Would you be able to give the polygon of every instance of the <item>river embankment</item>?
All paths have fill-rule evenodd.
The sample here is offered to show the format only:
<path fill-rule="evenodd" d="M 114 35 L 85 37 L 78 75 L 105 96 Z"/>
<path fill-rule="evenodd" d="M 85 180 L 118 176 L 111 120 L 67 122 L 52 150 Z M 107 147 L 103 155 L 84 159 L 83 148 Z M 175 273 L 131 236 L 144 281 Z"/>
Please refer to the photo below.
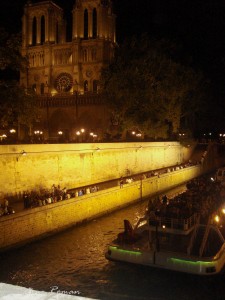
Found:
<path fill-rule="evenodd" d="M 205 163 L 174 169 L 173 171 L 147 178 L 134 181 L 128 184 L 124 184 L 123 187 L 118 186 L 77 197 L 72 198 L 47 205 L 26 210 L 11 215 L 0 217 L 0 251 L 23 245 L 27 243 L 47 236 L 79 224 L 93 219 L 119 209 L 137 201 L 165 192 L 175 187 L 185 183 L 192 179 L 212 170 L 212 166 Z"/>

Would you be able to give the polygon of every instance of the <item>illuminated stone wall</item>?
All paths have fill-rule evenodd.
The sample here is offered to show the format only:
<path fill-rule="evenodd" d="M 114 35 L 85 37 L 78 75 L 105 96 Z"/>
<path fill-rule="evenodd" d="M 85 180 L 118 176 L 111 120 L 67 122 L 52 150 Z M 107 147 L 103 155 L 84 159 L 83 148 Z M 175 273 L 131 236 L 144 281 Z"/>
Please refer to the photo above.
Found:
<path fill-rule="evenodd" d="M 0 217 L 0 249 L 3 250 L 17 245 L 26 243 L 29 241 L 43 237 L 50 233 L 55 233 L 71 226 L 97 217 L 141 199 L 141 197 L 146 197 L 159 192 L 163 192 L 202 174 L 205 170 L 203 165 L 199 165 L 188 168 L 182 169 L 163 175 L 158 178 L 157 176 L 140 181 L 136 181 L 130 184 L 126 184 L 123 188 L 117 187 L 62 201 L 44 206 L 23 211 L 10 216 Z"/>
<path fill-rule="evenodd" d="M 19 195 L 25 190 L 29 190 L 43 188 L 51 188 L 52 184 L 56 184 L 69 189 L 92 184 L 142 172 L 174 165 L 188 159 L 191 150 L 184 148 L 177 142 L 157 143 L 132 143 L 90 144 L 68 144 L 14 145 L 2 145 L 0 148 L 0 200 L 6 195 Z M 23 149 L 27 155 L 22 155 Z"/>

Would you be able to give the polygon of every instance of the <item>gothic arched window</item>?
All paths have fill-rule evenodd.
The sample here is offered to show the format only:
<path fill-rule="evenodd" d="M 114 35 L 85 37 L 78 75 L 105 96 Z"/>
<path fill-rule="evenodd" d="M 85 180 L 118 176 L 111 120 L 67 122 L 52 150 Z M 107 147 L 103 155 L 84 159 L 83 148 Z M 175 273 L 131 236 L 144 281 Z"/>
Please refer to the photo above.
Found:
<path fill-rule="evenodd" d="M 43 83 L 41 83 L 41 87 L 40 90 L 41 94 L 44 94 L 44 90 L 45 84 Z"/>
<path fill-rule="evenodd" d="M 86 62 L 87 62 L 88 58 L 87 57 L 87 49 L 84 49 L 83 52 L 83 61 Z"/>
<path fill-rule="evenodd" d="M 56 43 L 59 43 L 59 31 L 58 20 L 56 23 Z"/>
<path fill-rule="evenodd" d="M 36 94 L 36 84 L 34 84 L 32 85 L 32 89 Z"/>
<path fill-rule="evenodd" d="M 97 57 L 97 52 L 96 48 L 93 48 L 91 51 L 91 57 L 92 61 L 96 61 Z"/>
<path fill-rule="evenodd" d="M 45 18 L 43 15 L 41 18 L 41 43 L 42 45 L 45 41 Z"/>
<path fill-rule="evenodd" d="M 97 38 L 97 12 L 95 7 L 93 10 L 93 21 L 92 32 L 92 36 L 93 38 Z"/>
<path fill-rule="evenodd" d="M 84 14 L 84 38 L 87 39 L 88 37 L 88 11 L 89 10 L 85 9 Z"/>
<path fill-rule="evenodd" d="M 98 81 L 97 80 L 93 80 L 93 92 L 98 92 Z"/>
<path fill-rule="evenodd" d="M 86 79 L 84 82 L 84 92 L 88 92 L 88 81 Z"/>
<path fill-rule="evenodd" d="M 37 39 L 37 21 L 36 17 L 33 18 L 32 27 L 32 45 L 36 45 Z"/>

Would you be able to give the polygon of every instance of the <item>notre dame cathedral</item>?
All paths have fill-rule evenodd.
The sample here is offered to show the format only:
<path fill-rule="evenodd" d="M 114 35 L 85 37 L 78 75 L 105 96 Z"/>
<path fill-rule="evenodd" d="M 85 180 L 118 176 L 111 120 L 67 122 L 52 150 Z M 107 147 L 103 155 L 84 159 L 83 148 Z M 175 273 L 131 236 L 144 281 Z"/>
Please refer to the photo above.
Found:
<path fill-rule="evenodd" d="M 74 5 L 72 11 L 72 22 L 71 26 L 72 38 L 68 41 L 63 9 L 51 1 L 43 1 L 36 3 L 28 1 L 24 8 L 22 35 L 22 55 L 28 57 L 29 65 L 26 72 L 21 73 L 21 85 L 32 88 L 36 93 L 40 110 L 40 118 L 33 128 L 37 131 L 41 130 L 47 139 L 56 138 L 60 131 L 68 141 L 74 141 L 80 137 L 77 136 L 79 129 L 84 129 L 86 133 L 86 140 L 88 132 L 97 136 L 101 136 L 103 131 L 108 125 L 109 119 L 107 109 L 104 105 L 102 97 L 99 91 L 99 81 L 102 67 L 108 65 L 113 58 L 116 41 L 115 16 L 113 12 L 112 4 L 111 0 L 74 0 Z"/>

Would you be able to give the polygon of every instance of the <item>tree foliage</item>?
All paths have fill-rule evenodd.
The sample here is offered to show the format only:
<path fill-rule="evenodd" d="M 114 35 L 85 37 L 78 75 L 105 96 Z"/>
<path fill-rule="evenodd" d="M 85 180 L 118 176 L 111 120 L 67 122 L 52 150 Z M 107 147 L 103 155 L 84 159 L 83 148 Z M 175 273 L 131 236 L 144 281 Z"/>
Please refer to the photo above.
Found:
<path fill-rule="evenodd" d="M 11 35 L 6 32 L 3 28 L 0 28 L 0 69 L 3 70 L 9 70 L 20 71 L 21 69 L 25 70 L 25 69 L 28 65 L 26 58 L 22 57 L 20 52 L 21 44 L 21 35 L 19 34 L 13 34 Z"/>
<path fill-rule="evenodd" d="M 135 37 L 118 47 L 114 60 L 102 73 L 102 88 L 107 96 L 106 98 L 113 114 L 123 131 L 133 127 L 137 127 L 151 137 L 168 137 L 168 134 L 177 134 L 181 128 L 181 120 L 193 120 L 195 116 L 203 107 L 203 101 L 207 84 L 201 73 L 195 71 L 187 65 L 178 60 L 177 46 L 164 40 L 152 41 L 145 35 L 138 39 Z"/>
<path fill-rule="evenodd" d="M 20 35 L 17 34 L 13 35 L 9 35 L 4 29 L 0 29 L 0 103 L 1 107 L 0 118 L 0 127 L 6 128 L 9 126 L 15 126 L 25 125 L 29 127 L 36 118 L 37 114 L 36 101 L 34 93 L 20 86 L 18 81 L 18 75 L 20 70 L 24 70 L 28 67 L 27 60 L 20 54 L 21 40 Z"/>

